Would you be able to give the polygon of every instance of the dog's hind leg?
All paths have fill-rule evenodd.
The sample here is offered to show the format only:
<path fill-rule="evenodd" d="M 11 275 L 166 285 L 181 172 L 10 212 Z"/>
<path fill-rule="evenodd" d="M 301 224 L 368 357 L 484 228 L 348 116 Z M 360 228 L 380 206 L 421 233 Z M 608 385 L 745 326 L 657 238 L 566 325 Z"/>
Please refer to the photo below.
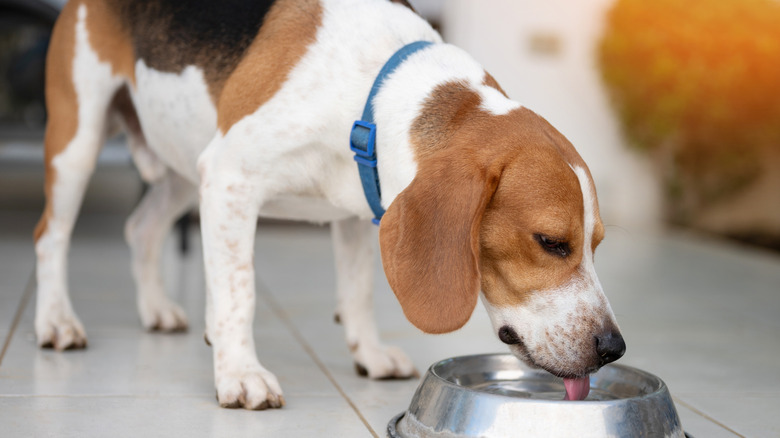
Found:
<path fill-rule="evenodd" d="M 44 213 L 35 230 L 37 293 L 35 328 L 39 346 L 59 349 L 82 348 L 87 344 L 84 328 L 73 310 L 67 289 L 67 255 L 72 231 L 88 181 L 95 167 L 98 154 L 105 138 L 107 113 L 112 96 L 124 81 L 112 74 L 111 66 L 100 61 L 90 46 L 86 26 L 86 9 L 84 5 L 66 5 L 54 30 L 47 60 L 46 92 L 48 119 L 45 138 L 46 198 Z"/>
<path fill-rule="evenodd" d="M 187 329 L 187 321 L 184 311 L 174 302 L 166 296 L 160 266 L 160 257 L 164 239 L 176 219 L 190 207 L 195 205 L 197 188 L 186 180 L 169 170 L 162 178 L 154 182 L 126 223 L 125 232 L 126 239 L 131 249 L 132 257 L 132 269 L 137 288 L 137 304 L 141 320 L 144 327 L 151 330 L 170 331 L 178 331 Z"/>
<path fill-rule="evenodd" d="M 147 329 L 167 332 L 185 330 L 188 324 L 184 311 L 165 295 L 163 277 L 160 269 L 162 245 L 174 222 L 189 208 L 195 206 L 197 187 L 171 170 L 167 169 L 165 165 L 148 146 L 135 109 L 126 86 L 116 94 L 112 106 L 120 125 L 127 134 L 127 140 L 134 162 L 142 177 L 150 186 L 139 204 L 128 219 L 125 226 L 125 237 L 132 254 L 132 270 L 137 290 L 137 306 L 142 324 Z"/>
<path fill-rule="evenodd" d="M 373 235 L 371 222 L 353 218 L 331 223 L 337 276 L 338 318 L 345 327 L 347 344 L 355 361 L 358 373 L 375 379 L 392 378 L 407 378 L 417 374 L 413 364 L 406 354 L 397 347 L 384 346 L 380 341 L 374 317 L 373 292 L 374 253 L 372 243 Z"/>

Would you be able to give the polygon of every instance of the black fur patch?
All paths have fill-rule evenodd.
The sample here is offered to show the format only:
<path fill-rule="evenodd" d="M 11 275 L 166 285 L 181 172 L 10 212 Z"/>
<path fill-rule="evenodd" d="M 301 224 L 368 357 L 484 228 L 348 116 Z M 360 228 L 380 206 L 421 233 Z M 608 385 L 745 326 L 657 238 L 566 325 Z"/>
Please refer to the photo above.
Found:
<path fill-rule="evenodd" d="M 258 0 L 107 0 L 115 10 L 132 41 L 137 59 L 143 59 L 148 66 L 157 70 L 178 73 L 189 64 L 202 67 L 209 83 L 221 83 L 237 65 L 243 54 L 257 34 L 267 13 L 275 0 L 262 1 Z"/>

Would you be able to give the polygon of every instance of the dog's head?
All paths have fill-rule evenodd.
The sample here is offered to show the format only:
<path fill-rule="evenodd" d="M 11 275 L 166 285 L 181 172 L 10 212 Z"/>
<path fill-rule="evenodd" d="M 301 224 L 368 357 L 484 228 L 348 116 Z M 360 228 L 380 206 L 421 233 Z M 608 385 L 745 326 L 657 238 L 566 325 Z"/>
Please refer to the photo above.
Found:
<path fill-rule="evenodd" d="M 594 252 L 604 235 L 595 189 L 589 170 L 572 145 L 545 120 L 523 107 L 498 116 L 477 109 L 470 117 L 460 120 L 445 139 L 425 125 L 452 120 L 452 115 L 434 116 L 434 120 L 419 120 L 413 134 L 417 149 L 418 172 L 410 185 L 392 202 L 380 224 L 380 244 L 386 276 L 409 321 L 427 333 L 448 333 L 466 324 L 481 294 L 497 336 L 524 362 L 565 378 L 580 378 L 623 355 L 625 345 L 593 266 Z"/>

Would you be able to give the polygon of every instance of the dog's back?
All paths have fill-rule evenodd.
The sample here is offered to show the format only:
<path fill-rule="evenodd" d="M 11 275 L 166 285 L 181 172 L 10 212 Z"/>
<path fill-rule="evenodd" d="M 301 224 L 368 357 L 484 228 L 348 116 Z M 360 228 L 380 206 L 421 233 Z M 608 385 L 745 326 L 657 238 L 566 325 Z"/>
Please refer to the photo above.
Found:
<path fill-rule="evenodd" d="M 274 0 L 260 1 L 231 0 L 227 1 L 199 0 L 106 0 L 106 4 L 121 24 L 122 30 L 131 40 L 136 60 L 143 59 L 148 67 L 161 72 L 181 72 L 187 65 L 194 65 L 202 69 L 209 83 L 222 82 L 233 72 L 246 50 L 258 34 L 265 17 L 275 2 Z"/>

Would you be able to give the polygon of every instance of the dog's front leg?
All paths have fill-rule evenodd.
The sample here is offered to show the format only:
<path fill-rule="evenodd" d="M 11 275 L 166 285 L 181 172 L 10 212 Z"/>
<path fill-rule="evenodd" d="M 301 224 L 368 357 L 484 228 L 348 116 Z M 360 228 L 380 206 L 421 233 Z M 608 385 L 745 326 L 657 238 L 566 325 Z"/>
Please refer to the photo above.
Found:
<path fill-rule="evenodd" d="M 208 154 L 208 150 L 200 158 L 199 165 L 201 176 L 201 204 L 200 208 L 207 287 L 207 337 L 212 344 L 217 397 L 222 407 L 254 409 L 277 408 L 285 404 L 277 378 L 261 365 L 256 354 L 252 330 L 255 307 L 255 288 L 253 262 L 254 237 L 261 193 L 257 185 L 247 178 L 239 168 L 231 168 Z"/>
<path fill-rule="evenodd" d="M 397 347 L 384 346 L 380 341 L 374 317 L 373 299 L 373 279 L 374 257 L 372 241 L 375 237 L 370 222 L 353 218 L 332 223 L 332 234 L 337 275 L 338 306 L 337 319 L 341 321 L 345 328 L 347 343 L 355 361 L 358 372 L 371 378 L 405 378 L 417 375 L 413 364 L 405 353 Z"/>

